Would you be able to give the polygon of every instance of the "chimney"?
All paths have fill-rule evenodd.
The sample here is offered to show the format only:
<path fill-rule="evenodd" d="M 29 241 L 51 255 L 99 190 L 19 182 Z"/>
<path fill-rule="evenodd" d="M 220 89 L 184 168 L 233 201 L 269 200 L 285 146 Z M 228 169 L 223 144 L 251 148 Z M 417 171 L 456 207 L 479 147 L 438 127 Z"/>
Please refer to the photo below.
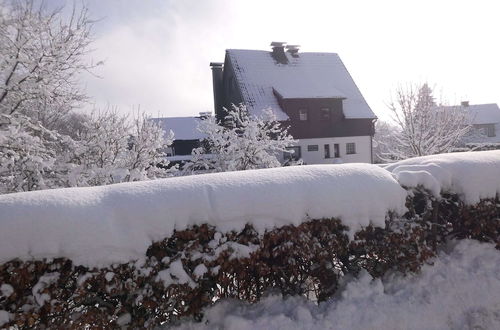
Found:
<path fill-rule="evenodd" d="M 224 101 L 223 92 L 223 63 L 217 62 L 211 62 L 210 65 L 212 69 L 213 86 L 214 102 L 214 111 L 216 116 L 222 113 L 223 107 L 223 99 Z"/>
<path fill-rule="evenodd" d="M 272 56 L 276 62 L 281 64 L 285 64 L 289 63 L 287 58 L 284 50 L 286 42 L 273 42 L 271 43 L 272 49 Z"/>
<path fill-rule="evenodd" d="M 286 48 L 287 52 L 291 54 L 292 57 L 297 58 L 299 57 L 298 53 L 300 45 L 287 45 Z"/>
<path fill-rule="evenodd" d="M 212 113 L 213 112 L 207 111 L 205 112 L 199 112 L 199 118 L 204 119 L 209 118 L 207 117 L 211 117 Z"/>
<path fill-rule="evenodd" d="M 461 104 L 462 107 L 469 107 L 469 101 L 462 101 Z"/>

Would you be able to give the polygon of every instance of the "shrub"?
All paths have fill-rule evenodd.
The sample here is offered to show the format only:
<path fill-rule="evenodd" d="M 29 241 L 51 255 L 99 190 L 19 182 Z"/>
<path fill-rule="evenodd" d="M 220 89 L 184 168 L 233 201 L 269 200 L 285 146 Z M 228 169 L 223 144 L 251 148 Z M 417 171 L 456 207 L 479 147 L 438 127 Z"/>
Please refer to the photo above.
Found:
<path fill-rule="evenodd" d="M 353 240 L 349 241 L 345 227 L 339 219 L 323 219 L 311 220 L 296 226 L 286 226 L 259 234 L 250 224 L 240 232 L 221 233 L 209 225 L 194 226 L 186 230 L 174 232 L 172 236 L 151 245 L 143 260 L 96 269 L 73 265 L 72 261 L 64 258 L 29 261 L 12 260 L 0 266 L 0 309 L 11 313 L 11 320 L 3 326 L 16 326 L 21 328 L 68 327 L 118 328 L 122 325 L 150 328 L 163 324 L 170 324 L 182 317 L 201 319 L 203 308 L 223 298 L 235 298 L 252 302 L 258 301 L 267 291 L 276 290 L 285 295 L 302 295 L 319 302 L 329 299 L 336 291 L 343 276 L 365 269 L 374 277 L 381 277 L 392 269 L 404 273 L 418 271 L 425 262 L 434 255 L 441 244 L 452 238 L 471 238 L 494 243 L 500 248 L 500 203 L 498 198 L 485 200 L 471 206 L 464 204 L 457 195 L 445 194 L 438 200 L 422 188 L 412 189 L 407 201 L 408 212 L 402 219 L 388 213 L 385 229 L 369 226 L 356 233 Z"/>

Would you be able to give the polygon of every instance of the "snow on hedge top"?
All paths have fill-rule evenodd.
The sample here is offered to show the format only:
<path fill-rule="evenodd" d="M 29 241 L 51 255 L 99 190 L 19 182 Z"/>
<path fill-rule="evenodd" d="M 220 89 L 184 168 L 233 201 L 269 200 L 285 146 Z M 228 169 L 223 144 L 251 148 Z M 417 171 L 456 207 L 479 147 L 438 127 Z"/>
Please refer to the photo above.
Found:
<path fill-rule="evenodd" d="M 398 181 L 403 185 L 409 187 L 414 187 L 421 185 L 431 191 L 437 196 L 442 192 L 455 193 L 461 195 L 465 203 L 474 204 L 485 198 L 493 198 L 500 193 L 500 151 L 496 151 L 468 152 L 443 154 L 427 156 L 409 159 L 385 166 L 385 169 L 392 172 Z"/>
<path fill-rule="evenodd" d="M 288 116 L 282 110 L 274 93 L 273 88 L 285 98 L 343 98 L 343 111 L 346 118 L 377 118 L 368 105 L 337 53 L 300 52 L 296 58 L 286 52 L 288 64 L 277 64 L 269 51 L 228 49 L 227 55 L 231 62 L 243 99 L 249 110 L 254 115 L 261 115 L 262 110 L 270 107 L 275 113 L 278 120 L 287 120 Z"/>
<path fill-rule="evenodd" d="M 221 231 L 240 230 L 248 223 L 252 223 L 257 230 L 262 231 L 290 224 L 298 224 L 309 219 L 318 219 L 326 217 L 339 217 L 353 232 L 370 223 L 383 227 L 387 210 L 404 213 L 406 193 L 388 172 L 376 166 L 367 164 L 347 164 L 343 165 L 314 165 L 211 174 L 120 184 L 98 187 L 72 188 L 0 195 L 0 263 L 18 257 L 22 259 L 49 257 L 68 257 L 77 264 L 99 266 L 119 262 L 125 262 L 142 257 L 151 243 L 169 237 L 174 229 L 181 230 L 193 225 L 206 223 L 214 225 Z"/>

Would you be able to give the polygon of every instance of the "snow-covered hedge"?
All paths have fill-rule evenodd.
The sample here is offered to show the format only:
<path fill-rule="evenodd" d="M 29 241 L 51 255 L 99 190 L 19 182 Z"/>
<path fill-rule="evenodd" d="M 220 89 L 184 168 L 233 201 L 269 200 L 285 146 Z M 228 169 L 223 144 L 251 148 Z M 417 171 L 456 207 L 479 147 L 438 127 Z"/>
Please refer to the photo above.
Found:
<path fill-rule="evenodd" d="M 392 276 L 382 279 L 374 278 L 365 272 L 361 272 L 356 279 L 346 282 L 339 296 L 318 306 L 302 297 L 284 297 L 275 293 L 264 297 L 259 303 L 253 304 L 229 299 L 205 310 L 202 322 L 187 322 L 174 329 L 197 330 L 224 329 L 253 330 L 258 329 L 274 330 L 283 329 L 405 329 L 409 330 L 434 329 L 500 329 L 500 319 L 498 315 L 500 299 L 500 253 L 492 245 L 470 240 L 463 240 L 450 244 L 432 261 L 432 265 L 425 265 L 419 274 L 407 276 Z"/>
<path fill-rule="evenodd" d="M 259 232 L 286 225 L 297 225 L 310 219 L 338 218 L 354 232 L 371 223 L 383 227 L 388 210 L 404 214 L 406 193 L 386 170 L 367 164 L 330 166 L 324 165 L 280 168 L 200 175 L 86 188 L 72 188 L 0 195 L 0 263 L 16 258 L 22 259 L 67 257 L 77 265 L 92 266 L 105 266 L 113 263 L 126 262 L 143 257 L 148 247 L 154 242 L 171 236 L 174 230 L 184 230 L 194 225 L 211 224 L 222 232 L 242 230 L 249 222 Z"/>
<path fill-rule="evenodd" d="M 500 193 L 500 151 L 483 151 L 471 153 L 469 152 L 459 153 L 452 153 L 412 158 L 385 166 L 385 169 L 393 173 L 395 177 L 403 186 L 410 187 L 414 187 L 421 186 L 431 192 L 437 197 L 442 193 L 458 194 L 464 202 L 471 204 L 478 203 L 481 199 L 494 198 Z"/>
<path fill-rule="evenodd" d="M 276 290 L 285 295 L 303 295 L 323 302 L 333 295 L 343 277 L 365 269 L 372 277 L 380 277 L 388 271 L 415 272 L 436 253 L 438 246 L 450 237 L 472 238 L 495 243 L 500 247 L 500 203 L 498 199 L 500 175 L 493 176 L 500 167 L 500 152 L 493 151 L 426 157 L 390 165 L 386 170 L 377 166 L 357 164 L 351 165 L 308 166 L 206 175 L 92 188 L 67 189 L 0 196 L 0 324 L 24 327 L 92 326 L 99 327 L 151 327 L 186 316 L 201 317 L 202 308 L 222 298 L 235 298 L 256 302 L 269 290 Z"/>

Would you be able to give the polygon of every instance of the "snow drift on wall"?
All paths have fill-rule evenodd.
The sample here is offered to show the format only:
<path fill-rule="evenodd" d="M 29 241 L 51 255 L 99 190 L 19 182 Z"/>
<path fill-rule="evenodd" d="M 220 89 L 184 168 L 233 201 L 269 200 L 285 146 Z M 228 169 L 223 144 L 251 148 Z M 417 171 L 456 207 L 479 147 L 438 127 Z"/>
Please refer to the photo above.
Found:
<path fill-rule="evenodd" d="M 385 217 L 389 209 L 402 214 L 405 210 L 406 192 L 387 171 L 377 166 L 366 164 L 349 164 L 345 165 L 314 165 L 200 175 L 86 188 L 71 188 L 12 194 L 0 196 L 0 263 L 16 258 L 25 259 L 51 257 L 66 257 L 72 259 L 74 263 L 89 266 L 103 266 L 113 263 L 126 262 L 143 257 L 150 243 L 169 237 L 174 229 L 183 230 L 193 225 L 206 223 L 214 225 L 219 231 L 240 230 L 249 222 L 260 232 L 285 225 L 301 223 L 310 219 L 337 217 L 354 232 L 371 223 L 377 226 L 384 226 Z"/>
<path fill-rule="evenodd" d="M 437 196 L 442 192 L 452 193 L 461 195 L 466 203 L 470 204 L 474 204 L 485 198 L 493 198 L 500 193 L 500 151 L 496 151 L 469 152 L 453 153 L 427 156 L 409 159 L 388 165 L 384 168 L 393 173 L 395 177 L 403 186 L 410 187 L 415 187 L 421 185 L 431 191 Z"/>

